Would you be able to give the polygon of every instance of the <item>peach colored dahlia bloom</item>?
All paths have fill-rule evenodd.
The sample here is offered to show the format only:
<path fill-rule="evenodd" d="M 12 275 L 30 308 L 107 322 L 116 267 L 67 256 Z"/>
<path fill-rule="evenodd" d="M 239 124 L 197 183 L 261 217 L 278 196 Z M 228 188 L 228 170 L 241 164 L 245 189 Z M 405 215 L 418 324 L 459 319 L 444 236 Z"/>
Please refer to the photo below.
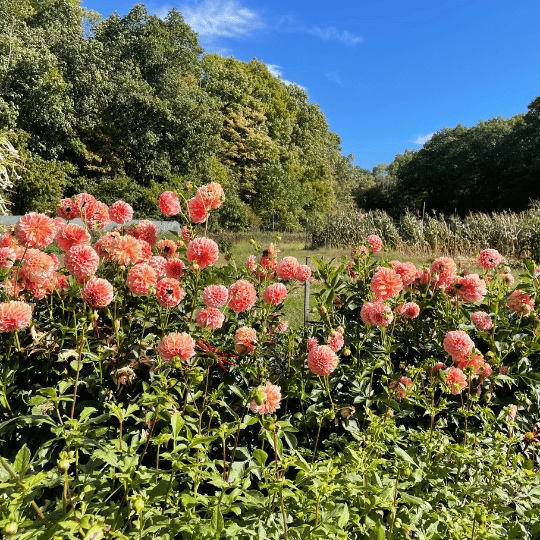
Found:
<path fill-rule="evenodd" d="M 265 385 L 257 387 L 257 392 L 261 393 L 263 397 L 263 404 L 259 405 L 254 401 L 251 402 L 250 407 L 252 412 L 262 414 L 272 414 L 280 407 L 281 395 L 281 390 L 280 386 L 274 385 L 273 386 L 268 380 Z"/>

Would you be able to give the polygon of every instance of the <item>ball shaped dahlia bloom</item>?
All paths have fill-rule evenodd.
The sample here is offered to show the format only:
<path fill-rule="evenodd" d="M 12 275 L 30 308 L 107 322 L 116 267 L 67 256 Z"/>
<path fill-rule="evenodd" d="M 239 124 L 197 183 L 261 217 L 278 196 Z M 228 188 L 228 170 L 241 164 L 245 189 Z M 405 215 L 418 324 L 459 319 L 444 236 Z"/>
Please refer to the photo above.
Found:
<path fill-rule="evenodd" d="M 336 369 L 338 362 L 338 358 L 335 352 L 327 345 L 320 345 L 311 349 L 308 353 L 308 367 L 315 375 L 325 376 L 330 374 Z"/>
<path fill-rule="evenodd" d="M 290 257 L 285 257 L 279 261 L 276 267 L 276 272 L 279 278 L 285 281 L 291 280 L 295 278 L 297 272 L 300 266 L 298 260 L 294 257 L 288 256 Z"/>
<path fill-rule="evenodd" d="M 70 221 L 81 216 L 80 211 L 79 202 L 74 198 L 65 198 L 60 201 L 56 208 L 57 214 L 66 221 Z"/>
<path fill-rule="evenodd" d="M 202 299 L 207 307 L 216 308 L 221 308 L 227 303 L 229 295 L 229 291 L 225 286 L 221 285 L 212 284 L 207 286 L 204 290 L 202 294 Z"/>
<path fill-rule="evenodd" d="M 66 254 L 64 258 L 64 264 L 70 274 L 78 278 L 86 279 L 95 273 L 99 265 L 100 259 L 98 253 L 91 247 L 87 245 L 74 245 Z"/>
<path fill-rule="evenodd" d="M 372 278 L 371 285 L 371 289 L 375 295 L 379 300 L 385 300 L 397 296 L 402 289 L 403 285 L 400 275 L 395 270 L 390 268 L 380 267 L 375 272 Z"/>
<path fill-rule="evenodd" d="M 187 247 L 186 256 L 190 263 L 194 262 L 198 265 L 200 269 L 213 265 L 218 259 L 219 255 L 219 251 L 217 243 L 210 239 L 204 237 L 202 238 L 196 238 L 191 241 Z"/>
<path fill-rule="evenodd" d="M 10 247 L 0 247 L 0 269 L 8 269 L 12 267 L 17 258 L 16 252 Z"/>
<path fill-rule="evenodd" d="M 163 360 L 170 363 L 174 357 L 178 357 L 183 361 L 187 360 L 195 354 L 195 340 L 185 332 L 183 333 L 171 333 L 165 336 L 159 344 L 158 349 L 159 354 Z"/>
<path fill-rule="evenodd" d="M 188 210 L 190 218 L 194 223 L 204 223 L 208 217 L 207 209 L 201 199 L 197 197 L 192 197 L 188 202 Z"/>
<path fill-rule="evenodd" d="M 243 280 L 239 280 L 230 286 L 228 293 L 228 304 L 231 309 L 236 312 L 241 312 L 248 311 L 255 303 L 257 299 L 257 296 L 255 288 L 249 281 Z"/>
<path fill-rule="evenodd" d="M 41 251 L 33 249 L 28 249 L 26 254 L 24 257 L 24 262 L 20 271 L 22 276 L 31 282 L 37 285 L 42 285 L 48 281 L 50 282 L 55 272 L 55 264 L 53 259 L 47 254 Z"/>
<path fill-rule="evenodd" d="M 164 239 L 157 242 L 156 247 L 159 255 L 169 260 L 175 253 L 177 249 L 177 244 L 173 241 L 169 239 Z"/>
<path fill-rule="evenodd" d="M 474 343 L 467 333 L 460 330 L 452 331 L 447 333 L 444 339 L 443 344 L 445 351 L 455 360 L 460 360 L 468 356 L 472 353 L 474 347 Z"/>
<path fill-rule="evenodd" d="M 184 275 L 186 267 L 184 263 L 181 259 L 177 258 L 172 258 L 167 260 L 165 264 L 165 275 L 170 278 L 180 280 Z"/>
<path fill-rule="evenodd" d="M 521 290 L 515 290 L 509 297 L 506 306 L 516 313 L 526 315 L 530 314 L 535 304 L 534 299 L 531 299 L 530 296 Z"/>
<path fill-rule="evenodd" d="M 143 254 L 143 250 L 142 245 L 139 240 L 129 235 L 113 237 L 107 247 L 107 251 L 108 259 L 121 265 L 134 264 L 140 260 Z"/>
<path fill-rule="evenodd" d="M 471 320 L 479 330 L 487 331 L 493 328 L 493 322 L 491 318 L 490 318 L 488 314 L 482 311 L 478 311 L 471 314 Z"/>
<path fill-rule="evenodd" d="M 219 208 L 222 204 L 225 199 L 225 195 L 220 183 L 213 182 L 198 189 L 196 196 L 204 206 L 206 210 L 215 209 Z"/>
<path fill-rule="evenodd" d="M 337 331 L 332 331 L 329 335 L 327 345 L 335 352 L 339 351 L 343 346 L 344 344 L 344 339 L 343 334 Z"/>
<path fill-rule="evenodd" d="M 455 367 L 451 367 L 444 371 L 446 378 L 446 383 L 453 395 L 460 394 L 467 385 L 467 378 L 461 369 Z"/>
<path fill-rule="evenodd" d="M 158 256 L 153 256 L 149 258 L 148 263 L 156 272 L 158 278 L 163 278 L 166 274 L 166 265 L 167 261 L 164 257 Z"/>
<path fill-rule="evenodd" d="M 256 401 L 251 401 L 250 407 L 252 412 L 262 414 L 272 414 L 280 407 L 281 395 L 281 390 L 280 386 L 274 385 L 273 386 L 268 380 L 264 386 L 260 386 L 256 389 L 256 393 L 262 395 L 262 405 L 257 405 Z"/>
<path fill-rule="evenodd" d="M 90 245 L 91 239 L 90 234 L 82 227 L 74 223 L 70 223 L 59 229 L 55 238 L 58 245 L 65 253 L 75 245 Z"/>
<path fill-rule="evenodd" d="M 418 317 L 420 310 L 419 305 L 414 302 L 409 302 L 404 304 L 399 305 L 396 309 L 397 313 L 402 314 L 407 318 L 412 319 Z"/>
<path fill-rule="evenodd" d="M 309 280 L 311 276 L 311 268 L 307 265 L 300 265 L 295 275 L 296 279 L 301 282 L 305 282 Z"/>
<path fill-rule="evenodd" d="M 113 299 L 114 293 L 112 284 L 106 279 L 95 277 L 93 277 L 86 282 L 81 291 L 82 298 L 93 308 L 103 308 L 110 304 Z"/>
<path fill-rule="evenodd" d="M 498 251 L 494 249 L 486 249 L 481 251 L 479 255 L 478 260 L 479 264 L 485 269 L 491 269 L 497 267 L 502 261 L 502 257 Z"/>
<path fill-rule="evenodd" d="M 287 297 L 287 290 L 285 286 L 281 283 L 274 283 L 266 288 L 264 292 L 264 299 L 268 304 L 277 305 L 284 301 Z"/>
<path fill-rule="evenodd" d="M 196 315 L 196 321 L 198 325 L 202 328 L 209 328 L 213 330 L 221 328 L 224 321 L 224 314 L 218 309 L 209 307 L 200 310 Z"/>
<path fill-rule="evenodd" d="M 479 302 L 483 299 L 487 292 L 486 284 L 480 277 L 478 274 L 470 274 L 465 276 L 455 278 L 454 287 L 457 291 L 457 296 L 466 302 Z"/>
<path fill-rule="evenodd" d="M 392 322 L 394 317 L 391 308 L 382 301 L 378 301 L 373 304 L 370 313 L 371 324 L 382 327 L 388 327 Z"/>
<path fill-rule="evenodd" d="M 369 235 L 366 239 L 366 240 L 370 245 L 373 252 L 374 253 L 375 253 L 379 252 L 382 247 L 383 242 L 381 238 L 377 235 Z"/>
<path fill-rule="evenodd" d="M 416 276 L 417 270 L 415 266 L 412 262 L 406 262 L 402 263 L 398 263 L 395 268 L 396 273 L 400 276 L 404 287 L 408 287 L 414 280 Z"/>
<path fill-rule="evenodd" d="M 181 208 L 180 202 L 177 194 L 171 191 L 165 191 L 160 195 L 159 200 L 159 206 L 162 213 L 169 216 L 173 216 L 178 214 L 180 212 Z"/>
<path fill-rule="evenodd" d="M 236 330 L 234 338 L 235 345 L 235 349 L 238 354 L 243 354 L 252 353 L 255 351 L 257 344 L 257 339 L 256 330 L 250 327 L 244 326 Z"/>
<path fill-rule="evenodd" d="M 157 281 L 157 273 L 151 266 L 145 263 L 140 263 L 134 265 L 129 271 L 126 278 L 126 284 L 132 293 L 139 296 L 147 295 L 152 288 L 156 287 Z"/>
<path fill-rule="evenodd" d="M 32 307 L 25 302 L 19 301 L 8 301 L 10 302 L 0 303 L 0 333 L 12 332 L 27 327 L 32 317 Z"/>
<path fill-rule="evenodd" d="M 123 201 L 119 200 L 112 204 L 109 208 L 109 216 L 110 220 L 118 224 L 123 224 L 127 223 L 132 220 L 133 216 L 133 208 L 127 203 Z"/>
<path fill-rule="evenodd" d="M 57 224 L 54 220 L 43 214 L 32 212 L 21 217 L 17 223 L 15 229 L 15 233 L 21 245 L 32 248 L 41 249 L 52 243 L 55 237 L 57 229 Z"/>
<path fill-rule="evenodd" d="M 159 280 L 156 286 L 156 296 L 159 304 L 165 307 L 173 307 L 179 304 L 184 297 L 184 290 L 176 279 L 167 277 Z"/>
<path fill-rule="evenodd" d="M 457 267 L 453 259 L 446 257 L 440 257 L 434 261 L 430 266 L 431 273 L 435 273 L 439 276 L 455 275 L 457 271 Z"/>

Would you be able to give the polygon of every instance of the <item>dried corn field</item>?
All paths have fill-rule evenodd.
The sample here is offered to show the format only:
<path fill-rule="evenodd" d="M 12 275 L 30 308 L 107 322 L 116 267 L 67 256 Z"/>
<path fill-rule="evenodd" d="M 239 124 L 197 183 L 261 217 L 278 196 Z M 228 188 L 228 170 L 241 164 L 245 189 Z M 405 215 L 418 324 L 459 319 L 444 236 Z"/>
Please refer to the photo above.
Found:
<path fill-rule="evenodd" d="M 396 220 L 390 217 L 386 212 L 378 210 L 367 212 L 362 210 L 329 216 L 325 227 L 312 232 L 312 242 L 314 247 L 345 247 L 364 242 L 367 235 L 372 234 L 380 235 L 388 247 L 400 251 L 410 250 L 417 253 L 470 254 L 477 252 L 488 246 L 496 249 L 507 258 L 518 259 L 525 256 L 540 260 L 540 201 L 534 201 L 528 210 L 520 213 L 507 212 L 487 214 L 482 213 L 470 214 L 464 218 L 439 214 L 426 214 L 423 218 L 408 212 Z"/>

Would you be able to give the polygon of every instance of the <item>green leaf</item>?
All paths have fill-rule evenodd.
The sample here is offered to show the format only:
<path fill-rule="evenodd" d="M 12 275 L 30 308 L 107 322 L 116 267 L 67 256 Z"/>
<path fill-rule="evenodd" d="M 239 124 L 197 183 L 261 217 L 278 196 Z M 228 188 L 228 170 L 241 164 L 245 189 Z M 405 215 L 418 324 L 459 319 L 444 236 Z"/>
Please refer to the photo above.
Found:
<path fill-rule="evenodd" d="M 385 540 L 386 538 L 386 531 L 384 525 L 382 525 L 379 520 L 371 531 L 369 536 L 369 540 Z"/>
<path fill-rule="evenodd" d="M 211 525 L 212 529 L 215 534 L 215 539 L 219 539 L 221 532 L 224 527 L 224 522 L 222 514 L 219 506 L 216 506 L 213 512 L 211 521 Z"/>
<path fill-rule="evenodd" d="M 337 523 L 340 528 L 344 528 L 345 526 L 348 522 L 349 518 L 349 514 L 348 505 L 344 503 L 342 511 Z"/>
<path fill-rule="evenodd" d="M 417 467 L 417 465 L 413 459 L 400 447 L 396 445 L 395 450 L 396 455 L 404 460 Z"/>
<path fill-rule="evenodd" d="M 180 413 L 175 413 L 171 415 L 171 423 L 173 438 L 176 442 L 177 437 L 183 426 L 185 422 L 184 421 Z"/>
<path fill-rule="evenodd" d="M 264 467 L 268 458 L 268 454 L 264 451 L 260 449 L 257 449 L 253 451 L 252 456 L 257 462 L 261 467 Z"/>
<path fill-rule="evenodd" d="M 14 466 L 15 471 L 21 476 L 24 476 L 28 468 L 30 461 L 31 457 L 31 453 L 25 443 L 17 454 L 15 459 Z"/>

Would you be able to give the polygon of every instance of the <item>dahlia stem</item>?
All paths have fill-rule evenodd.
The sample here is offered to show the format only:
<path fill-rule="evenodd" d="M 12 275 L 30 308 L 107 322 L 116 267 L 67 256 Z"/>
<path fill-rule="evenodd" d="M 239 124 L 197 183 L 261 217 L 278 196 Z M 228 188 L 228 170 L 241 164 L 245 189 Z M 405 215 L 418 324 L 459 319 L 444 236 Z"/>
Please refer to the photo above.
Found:
<path fill-rule="evenodd" d="M 73 400 L 70 418 L 73 419 L 74 417 L 77 394 L 78 384 L 81 364 L 82 354 L 83 344 L 84 346 L 85 328 L 87 328 L 83 325 L 80 342 L 78 356 L 77 370 L 74 391 Z"/>

